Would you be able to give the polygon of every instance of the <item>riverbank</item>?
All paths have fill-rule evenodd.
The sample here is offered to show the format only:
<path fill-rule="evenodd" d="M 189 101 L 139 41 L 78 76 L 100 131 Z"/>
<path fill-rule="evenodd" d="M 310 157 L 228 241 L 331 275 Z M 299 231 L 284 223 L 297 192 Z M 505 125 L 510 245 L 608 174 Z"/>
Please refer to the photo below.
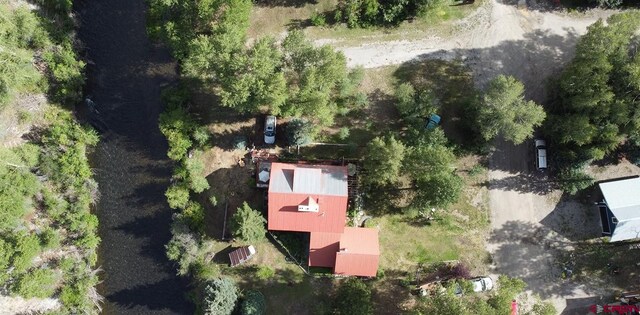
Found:
<path fill-rule="evenodd" d="M 3 45 L 0 54 L 0 118 L 0 202 L 0 314 L 43 313 L 51 310 L 63 314 L 96 314 L 99 310 L 100 297 L 94 289 L 98 281 L 95 268 L 99 238 L 97 234 L 98 220 L 89 210 L 98 193 L 86 155 L 99 138 L 92 129 L 81 126 L 73 116 L 71 109 L 81 98 L 81 88 L 84 81 L 83 64 L 77 57 L 74 49 L 73 22 L 69 7 L 49 5 L 36 6 L 23 1 L 16 0 L 0 4 L 0 41 Z"/>

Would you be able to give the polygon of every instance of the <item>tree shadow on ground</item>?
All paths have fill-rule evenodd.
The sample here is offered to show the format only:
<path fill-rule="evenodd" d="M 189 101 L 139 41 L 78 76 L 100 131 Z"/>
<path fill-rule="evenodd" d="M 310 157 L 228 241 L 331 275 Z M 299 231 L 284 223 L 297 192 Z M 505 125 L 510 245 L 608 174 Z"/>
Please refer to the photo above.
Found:
<path fill-rule="evenodd" d="M 562 12 L 568 10 L 575 10 L 583 12 L 598 8 L 596 1 L 574 0 L 526 0 L 525 9 L 543 12 Z M 638 8 L 640 5 L 637 0 L 625 0 L 621 6 L 617 9 L 631 9 Z M 519 6 L 520 0 L 499 0 L 497 1 L 506 5 Z"/>
<path fill-rule="evenodd" d="M 389 130 L 397 130 L 401 129 L 401 122 L 400 115 L 395 105 L 395 98 L 378 88 L 368 94 L 367 98 L 369 101 L 369 105 L 365 110 L 365 115 L 359 117 L 361 120 L 366 119 L 365 123 L 370 122 L 373 124 L 371 127 L 381 132 Z M 367 117 L 373 117 L 370 121 Z"/>
<path fill-rule="evenodd" d="M 413 299 L 410 288 L 403 284 L 403 279 L 406 279 L 410 276 L 408 272 L 394 269 L 385 269 L 383 278 L 374 280 L 372 284 L 373 288 L 372 293 L 372 298 L 376 315 L 377 314 L 399 314 L 407 312 L 405 306 Z"/>
<path fill-rule="evenodd" d="M 557 189 L 557 185 L 553 182 L 551 182 L 545 177 L 535 173 L 517 173 L 519 174 L 497 179 L 491 179 L 485 183 L 489 188 L 510 191 L 516 191 L 522 193 L 532 193 L 540 195 L 546 195 Z"/>
<path fill-rule="evenodd" d="M 488 241 L 490 247 L 495 247 L 492 258 L 494 264 L 495 272 L 520 278 L 526 282 L 529 289 L 544 299 L 556 296 L 572 296 L 583 292 L 587 294 L 602 294 L 607 283 L 605 279 L 594 277 L 574 278 L 564 278 L 562 266 L 567 262 L 565 258 L 570 257 L 570 253 L 574 251 L 575 244 L 547 227 L 528 222 L 518 221 L 508 221 L 500 228 L 493 231 Z M 573 266 L 574 274 L 578 272 L 578 268 Z"/>
<path fill-rule="evenodd" d="M 210 186 L 208 190 L 195 196 L 195 200 L 205 207 L 205 228 L 206 234 L 215 239 L 223 240 L 230 239 L 231 235 L 229 227 L 230 220 L 237 208 L 246 202 L 254 209 L 262 209 L 265 202 L 263 191 L 256 188 L 253 179 L 253 169 L 246 165 L 243 167 L 237 164 L 228 168 L 221 168 L 217 169 L 207 176 L 207 180 Z M 213 196 L 218 200 L 215 206 L 208 200 Z"/>
<path fill-rule="evenodd" d="M 306 276 L 301 272 L 290 269 L 276 269 L 272 277 L 265 278 L 261 278 L 257 276 L 247 276 L 256 273 L 258 269 L 254 266 L 243 266 L 240 268 L 233 268 L 232 272 L 240 275 L 239 287 L 244 290 L 256 290 L 260 291 L 264 294 L 267 301 L 267 309 L 269 313 L 278 314 L 315 314 L 321 310 L 328 309 L 330 304 L 330 295 L 333 290 L 335 280 L 331 277 L 312 277 Z"/>
<path fill-rule="evenodd" d="M 592 204 L 586 205 L 578 201 L 573 197 L 564 194 L 558 202 L 553 210 L 544 218 L 540 222 L 543 226 L 561 236 L 573 242 L 601 237 L 601 230 L 597 207 Z"/>

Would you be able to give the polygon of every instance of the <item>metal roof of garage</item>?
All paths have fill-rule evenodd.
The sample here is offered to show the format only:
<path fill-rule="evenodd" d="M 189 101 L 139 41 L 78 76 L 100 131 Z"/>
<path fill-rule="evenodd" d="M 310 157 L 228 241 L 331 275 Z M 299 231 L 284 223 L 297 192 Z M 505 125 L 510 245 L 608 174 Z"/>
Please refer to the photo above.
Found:
<path fill-rule="evenodd" d="M 606 203 L 618 222 L 611 236 L 611 241 L 617 241 L 633 239 L 640 237 L 640 177 L 601 183 L 599 185 L 604 197 Z"/>

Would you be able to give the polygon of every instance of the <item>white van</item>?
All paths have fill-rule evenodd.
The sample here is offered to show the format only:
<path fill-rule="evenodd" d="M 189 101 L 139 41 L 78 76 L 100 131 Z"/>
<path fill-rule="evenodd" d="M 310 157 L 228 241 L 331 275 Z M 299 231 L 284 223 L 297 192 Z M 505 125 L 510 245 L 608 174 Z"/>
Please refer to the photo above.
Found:
<path fill-rule="evenodd" d="M 545 140 L 537 139 L 535 141 L 536 163 L 536 168 L 539 170 L 545 170 L 547 167 L 547 152 Z"/>

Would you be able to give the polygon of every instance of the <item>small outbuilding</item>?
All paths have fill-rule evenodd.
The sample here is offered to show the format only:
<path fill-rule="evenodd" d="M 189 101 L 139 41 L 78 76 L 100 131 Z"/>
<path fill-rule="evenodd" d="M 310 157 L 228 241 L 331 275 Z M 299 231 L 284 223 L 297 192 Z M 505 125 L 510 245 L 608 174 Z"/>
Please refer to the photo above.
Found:
<path fill-rule="evenodd" d="M 255 248 L 251 245 L 247 246 L 244 246 L 237 249 L 229 253 L 230 263 L 231 267 L 234 267 L 241 264 L 245 262 L 254 256 L 256 252 Z"/>
<path fill-rule="evenodd" d="M 628 240 L 640 238 L 640 177 L 623 179 L 605 182 L 598 184 L 604 198 L 598 205 L 602 226 L 602 234 L 605 236 L 611 236 L 611 242 Z"/>

